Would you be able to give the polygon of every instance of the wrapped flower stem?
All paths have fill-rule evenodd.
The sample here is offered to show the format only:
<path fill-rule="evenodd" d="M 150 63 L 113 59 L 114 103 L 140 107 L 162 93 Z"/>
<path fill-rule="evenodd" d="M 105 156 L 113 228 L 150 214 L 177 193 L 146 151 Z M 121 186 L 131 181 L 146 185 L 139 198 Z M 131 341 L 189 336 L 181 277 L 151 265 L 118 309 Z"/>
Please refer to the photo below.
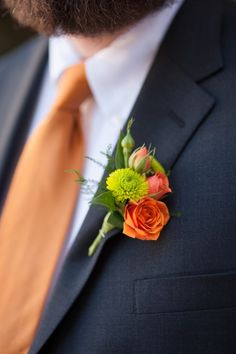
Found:
<path fill-rule="evenodd" d="M 89 256 L 91 256 L 95 253 L 101 242 L 104 237 L 105 239 L 106 234 L 111 231 L 115 228 L 115 226 L 109 223 L 108 220 L 111 214 L 111 212 L 108 212 L 105 217 L 101 228 L 99 231 L 97 236 L 89 248 L 88 253 Z"/>

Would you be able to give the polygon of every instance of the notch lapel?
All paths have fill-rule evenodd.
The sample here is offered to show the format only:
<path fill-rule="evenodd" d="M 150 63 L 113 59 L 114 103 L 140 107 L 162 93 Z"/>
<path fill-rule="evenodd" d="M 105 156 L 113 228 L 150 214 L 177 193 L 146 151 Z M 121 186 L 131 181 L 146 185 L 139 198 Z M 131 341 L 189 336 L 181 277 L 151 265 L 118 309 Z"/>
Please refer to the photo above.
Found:
<path fill-rule="evenodd" d="M 214 38 L 214 48 L 208 48 L 214 51 L 215 55 L 211 55 L 212 61 L 201 65 L 200 69 L 194 70 L 197 61 L 192 57 L 195 52 L 190 50 L 190 44 L 191 40 L 187 42 L 188 52 L 184 51 L 186 43 L 181 41 L 185 31 L 186 16 L 188 16 L 189 32 L 195 25 L 205 8 L 211 9 L 212 0 L 186 2 L 170 30 L 156 58 L 131 114 L 135 119 L 135 124 L 132 131 L 137 146 L 152 143 L 158 148 L 158 157 L 167 168 L 172 168 L 188 142 L 194 134 L 198 127 L 213 107 L 216 101 L 195 82 L 202 80 L 222 68 L 222 63 L 218 41 Z M 101 225 L 105 212 L 97 207 L 92 205 L 74 244 L 68 256 L 49 302 L 46 307 L 33 344 L 29 354 L 36 354 L 54 331 L 84 287 L 93 271 L 105 245 L 111 238 L 119 235 L 120 231 L 114 230 L 103 240 L 94 256 L 89 258 L 87 254 L 88 248 L 95 237 Z M 218 35 L 218 24 L 219 10 L 218 15 L 201 20 L 210 27 L 215 27 L 214 35 Z M 173 46 L 172 42 L 182 43 L 179 49 L 185 59 L 181 60 L 182 66 L 179 65 L 180 55 L 173 62 Z M 196 37 L 198 50 L 207 50 L 206 42 L 212 39 L 210 37 L 202 43 L 200 39 Z M 174 41 L 173 32 L 178 34 Z M 182 67 L 187 63 L 186 70 Z M 214 4 L 216 9 L 218 1 Z"/>
<path fill-rule="evenodd" d="M 4 84 L 0 90 L 0 105 L 1 109 L 0 130 L 0 183 L 1 187 L 0 192 L 0 210 L 1 210 L 10 180 L 12 174 L 25 140 L 28 128 L 32 115 L 36 99 L 42 76 L 42 72 L 46 64 L 47 52 L 47 48 L 48 44 L 46 39 L 40 38 L 32 40 L 21 49 L 15 53 L 9 55 L 1 59 L 0 76 L 1 80 Z"/>

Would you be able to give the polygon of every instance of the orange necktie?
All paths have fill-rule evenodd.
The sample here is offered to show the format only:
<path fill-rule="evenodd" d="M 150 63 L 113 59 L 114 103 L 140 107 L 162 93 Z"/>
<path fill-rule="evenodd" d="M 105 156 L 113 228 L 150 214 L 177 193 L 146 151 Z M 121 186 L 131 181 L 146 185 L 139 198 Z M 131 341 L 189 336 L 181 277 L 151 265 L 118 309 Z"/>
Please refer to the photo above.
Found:
<path fill-rule="evenodd" d="M 80 119 L 79 106 L 91 94 L 86 78 L 84 64 L 78 64 L 66 70 L 60 81 L 58 96 L 50 112 L 47 117 L 25 145 L 14 174 L 1 218 L 0 227 L 0 354 L 24 354 L 29 351 L 40 317 L 57 262 L 65 240 L 71 220 L 78 192 L 78 187 L 69 173 L 65 173 L 65 169 L 76 168 L 81 169 L 84 155 L 84 143 Z"/>

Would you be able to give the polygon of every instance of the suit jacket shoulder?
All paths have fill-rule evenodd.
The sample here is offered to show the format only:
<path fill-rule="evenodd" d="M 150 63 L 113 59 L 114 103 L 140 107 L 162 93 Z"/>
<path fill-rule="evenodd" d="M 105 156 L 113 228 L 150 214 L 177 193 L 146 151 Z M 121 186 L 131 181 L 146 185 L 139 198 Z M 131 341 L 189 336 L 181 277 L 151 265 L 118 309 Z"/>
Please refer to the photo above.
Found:
<path fill-rule="evenodd" d="M 47 57 L 47 40 L 41 37 L 37 37 L 18 48 L 11 53 L 0 58 L 0 108 L 1 106 L 0 115 L 0 183 L 1 187 L 0 198 L 0 209 L 2 204 L 9 180 L 22 147 L 28 124 L 31 118 L 32 112 L 43 75 L 42 75 L 45 65 Z"/>
<path fill-rule="evenodd" d="M 12 51 L 0 57 L 0 78 L 3 85 L 0 86 L 0 98 L 5 90 L 6 92 L 6 86 L 10 85 L 10 79 L 14 78 L 14 85 L 18 79 L 20 80 L 22 75 L 25 75 L 29 69 L 26 64 L 29 60 L 33 58 L 34 53 L 38 51 L 39 47 L 44 46 L 46 41 L 43 37 L 35 37 L 18 47 Z"/>

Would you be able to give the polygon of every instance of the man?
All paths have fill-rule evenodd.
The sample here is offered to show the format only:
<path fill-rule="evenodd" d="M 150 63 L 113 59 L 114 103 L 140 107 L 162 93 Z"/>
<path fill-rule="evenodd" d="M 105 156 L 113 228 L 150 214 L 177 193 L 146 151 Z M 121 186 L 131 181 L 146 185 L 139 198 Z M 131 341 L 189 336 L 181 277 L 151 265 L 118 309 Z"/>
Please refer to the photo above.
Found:
<path fill-rule="evenodd" d="M 155 353 L 232 354 L 236 352 L 235 326 L 236 322 L 236 243 L 235 236 L 236 184 L 235 180 L 236 162 L 235 150 L 236 126 L 235 94 L 236 90 L 236 4 L 229 0 L 144 1 L 113 1 L 96 3 L 88 1 L 27 1 L 5 0 L 6 4 L 20 21 L 48 34 L 66 35 L 66 37 L 50 39 L 47 57 L 48 41 L 40 38 L 0 61 L 1 92 L 1 203 L 3 207 L 0 259 L 1 298 L 0 309 L 1 326 L 0 345 L 2 354 L 27 353 Z M 130 239 L 117 230 L 108 234 L 93 257 L 86 256 L 88 248 L 100 228 L 105 211 L 93 207 L 89 209 L 86 194 L 80 193 L 74 207 L 69 202 L 74 199 L 73 182 L 60 175 L 61 182 L 52 179 L 62 159 L 64 170 L 72 167 L 74 152 L 66 160 L 64 150 L 51 151 L 61 140 L 72 149 L 74 142 L 60 137 L 68 129 L 71 140 L 77 128 L 69 131 L 68 125 L 76 114 L 71 98 L 80 106 L 77 156 L 75 160 L 81 161 L 81 152 L 100 160 L 99 152 L 118 139 L 119 131 L 129 117 L 135 117 L 133 133 L 137 146 L 150 142 L 157 147 L 159 160 L 171 171 L 171 184 L 174 192 L 167 202 L 171 211 L 181 210 L 181 218 L 172 218 L 156 243 Z M 87 161 L 84 166 L 84 176 L 100 181 L 103 172 Z M 70 220 L 69 231 L 65 232 L 65 218 Z M 80 82 L 86 71 L 87 82 Z M 83 100 L 76 96 L 83 90 Z M 35 208 L 39 199 L 42 207 Z"/>

